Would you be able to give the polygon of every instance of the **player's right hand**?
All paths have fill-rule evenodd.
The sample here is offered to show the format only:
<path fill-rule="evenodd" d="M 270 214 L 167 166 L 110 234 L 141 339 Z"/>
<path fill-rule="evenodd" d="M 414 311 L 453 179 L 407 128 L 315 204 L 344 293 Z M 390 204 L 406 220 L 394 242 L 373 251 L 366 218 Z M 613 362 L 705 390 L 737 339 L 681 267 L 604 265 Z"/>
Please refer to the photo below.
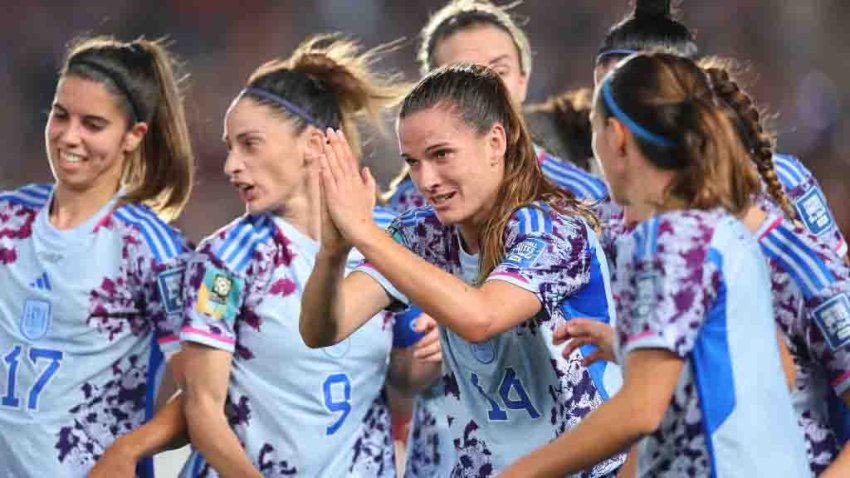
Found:
<path fill-rule="evenodd" d="M 556 329 L 553 336 L 553 345 L 559 345 L 567 342 L 562 352 L 563 358 L 568 358 L 575 350 L 584 345 L 593 345 L 597 347 L 595 351 L 583 358 L 583 365 L 587 366 L 600 360 L 617 362 L 613 352 L 614 346 L 614 331 L 612 327 L 605 323 L 593 319 L 573 318 L 566 323 Z"/>

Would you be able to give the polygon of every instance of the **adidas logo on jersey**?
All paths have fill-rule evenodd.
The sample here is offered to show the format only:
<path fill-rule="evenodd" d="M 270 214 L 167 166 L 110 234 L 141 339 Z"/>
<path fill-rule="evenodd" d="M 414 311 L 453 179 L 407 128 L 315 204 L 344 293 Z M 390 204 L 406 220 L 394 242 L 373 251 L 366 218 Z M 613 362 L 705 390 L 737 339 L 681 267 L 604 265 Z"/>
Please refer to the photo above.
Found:
<path fill-rule="evenodd" d="M 52 291 L 52 286 L 50 280 L 46 272 L 45 272 L 35 280 L 29 284 L 29 287 L 41 290 Z"/>

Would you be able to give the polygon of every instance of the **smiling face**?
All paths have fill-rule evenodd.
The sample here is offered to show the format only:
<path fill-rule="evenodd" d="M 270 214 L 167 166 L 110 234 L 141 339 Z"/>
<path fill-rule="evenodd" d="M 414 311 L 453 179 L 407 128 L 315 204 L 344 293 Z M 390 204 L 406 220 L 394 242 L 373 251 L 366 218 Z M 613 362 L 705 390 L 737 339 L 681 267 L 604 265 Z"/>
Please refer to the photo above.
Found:
<path fill-rule="evenodd" d="M 519 105 L 525 101 L 528 84 L 528 75 L 522 71 L 519 52 L 510 35 L 498 27 L 488 24 L 478 24 L 457 31 L 442 39 L 437 43 L 434 49 L 434 63 L 436 67 L 449 64 L 468 63 L 486 66 L 494 70 L 500 77 L 509 91 L 514 102 Z"/>
<path fill-rule="evenodd" d="M 399 120 L 397 128 L 402 156 L 409 166 L 411 178 L 427 201 L 434 209 L 441 222 L 445 224 L 475 225 L 485 221 L 493 207 L 504 174 L 505 132 L 502 126 L 498 123 L 483 134 L 462 122 L 449 107 L 440 104 L 413 113 Z"/>
<path fill-rule="evenodd" d="M 144 123 L 138 123 L 130 127 L 125 113 L 120 106 L 119 99 L 98 82 L 74 76 L 66 76 L 59 79 L 55 96 L 45 129 L 45 143 L 51 169 L 58 188 L 82 192 L 97 190 L 106 191 L 109 196 L 119 188 L 126 155 L 136 150 L 143 138 L 147 128 Z"/>
<path fill-rule="evenodd" d="M 233 185 L 238 189 L 240 198 L 245 203 L 247 212 L 253 214 L 270 211 L 280 213 L 290 201 L 305 194 L 308 176 L 308 163 L 307 158 L 316 147 L 321 148 L 322 135 L 317 128 L 309 127 L 297 135 L 293 122 L 283 118 L 268 106 L 262 105 L 250 98 L 241 97 L 235 101 L 226 114 L 224 128 L 224 140 L 228 149 L 224 170 Z"/>

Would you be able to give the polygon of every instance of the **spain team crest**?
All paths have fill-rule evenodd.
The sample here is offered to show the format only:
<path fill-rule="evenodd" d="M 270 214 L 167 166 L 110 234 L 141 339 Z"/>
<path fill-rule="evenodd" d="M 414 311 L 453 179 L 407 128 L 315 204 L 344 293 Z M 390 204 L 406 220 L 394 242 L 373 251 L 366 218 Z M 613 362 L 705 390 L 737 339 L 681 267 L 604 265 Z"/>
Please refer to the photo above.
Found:
<path fill-rule="evenodd" d="M 20 330 L 23 336 L 30 340 L 38 340 L 45 336 L 49 329 L 51 318 L 51 304 L 47 300 L 31 298 L 26 300 L 20 322 Z"/>

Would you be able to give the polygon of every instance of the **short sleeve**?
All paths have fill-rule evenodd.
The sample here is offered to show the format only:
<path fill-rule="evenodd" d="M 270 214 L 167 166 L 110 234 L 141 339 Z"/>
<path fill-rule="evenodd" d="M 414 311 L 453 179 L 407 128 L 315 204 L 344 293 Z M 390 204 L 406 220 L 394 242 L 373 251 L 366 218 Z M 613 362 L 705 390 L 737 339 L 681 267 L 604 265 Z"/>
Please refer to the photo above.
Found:
<path fill-rule="evenodd" d="M 719 262 L 710 258 L 709 246 L 695 217 L 674 216 L 673 218 L 653 218 L 639 225 L 626 241 L 619 242 L 618 278 L 620 282 L 617 329 L 622 358 L 636 349 L 665 349 L 684 359 L 692 351 L 710 305 L 718 294 L 722 279 Z"/>
<path fill-rule="evenodd" d="M 211 253 L 211 248 L 202 246 L 187 262 L 184 278 L 183 303 L 184 316 L 180 336 L 180 341 L 198 343 L 215 348 L 233 352 L 236 341 L 235 323 L 245 301 L 246 289 L 245 277 L 231 272 L 224 263 Z"/>
<path fill-rule="evenodd" d="M 520 209 L 509 223 L 504 257 L 501 263 L 489 274 L 486 281 L 497 280 L 507 282 L 535 294 L 543 306 L 549 310 L 553 310 L 567 297 L 590 282 L 591 252 L 589 247 L 587 227 L 582 220 L 561 215 L 551 210 L 533 206 Z"/>
<path fill-rule="evenodd" d="M 360 272 L 369 276 L 377 282 L 385 290 L 392 300 L 402 303 L 406 306 L 410 306 L 410 300 L 387 279 L 371 264 L 367 261 L 361 263 L 354 268 L 354 272 Z M 400 218 L 396 218 L 387 228 L 387 233 L 398 243 L 410 249 L 402 233 L 401 228 Z"/>
<path fill-rule="evenodd" d="M 825 366 L 830 383 L 837 394 L 841 395 L 850 388 L 850 297 L 846 290 L 835 291 L 835 287 L 830 287 L 819 294 L 810 310 L 810 316 L 813 325 L 808 330 L 807 337 L 809 348 L 817 361 Z"/>
<path fill-rule="evenodd" d="M 190 254 L 189 250 L 184 250 L 178 255 L 163 262 L 153 264 L 152 271 L 152 277 L 145 288 L 147 313 L 154 325 L 156 339 L 163 353 L 168 357 L 179 350 L 179 332 L 182 324 L 183 310 L 183 286 L 185 266 Z"/>

